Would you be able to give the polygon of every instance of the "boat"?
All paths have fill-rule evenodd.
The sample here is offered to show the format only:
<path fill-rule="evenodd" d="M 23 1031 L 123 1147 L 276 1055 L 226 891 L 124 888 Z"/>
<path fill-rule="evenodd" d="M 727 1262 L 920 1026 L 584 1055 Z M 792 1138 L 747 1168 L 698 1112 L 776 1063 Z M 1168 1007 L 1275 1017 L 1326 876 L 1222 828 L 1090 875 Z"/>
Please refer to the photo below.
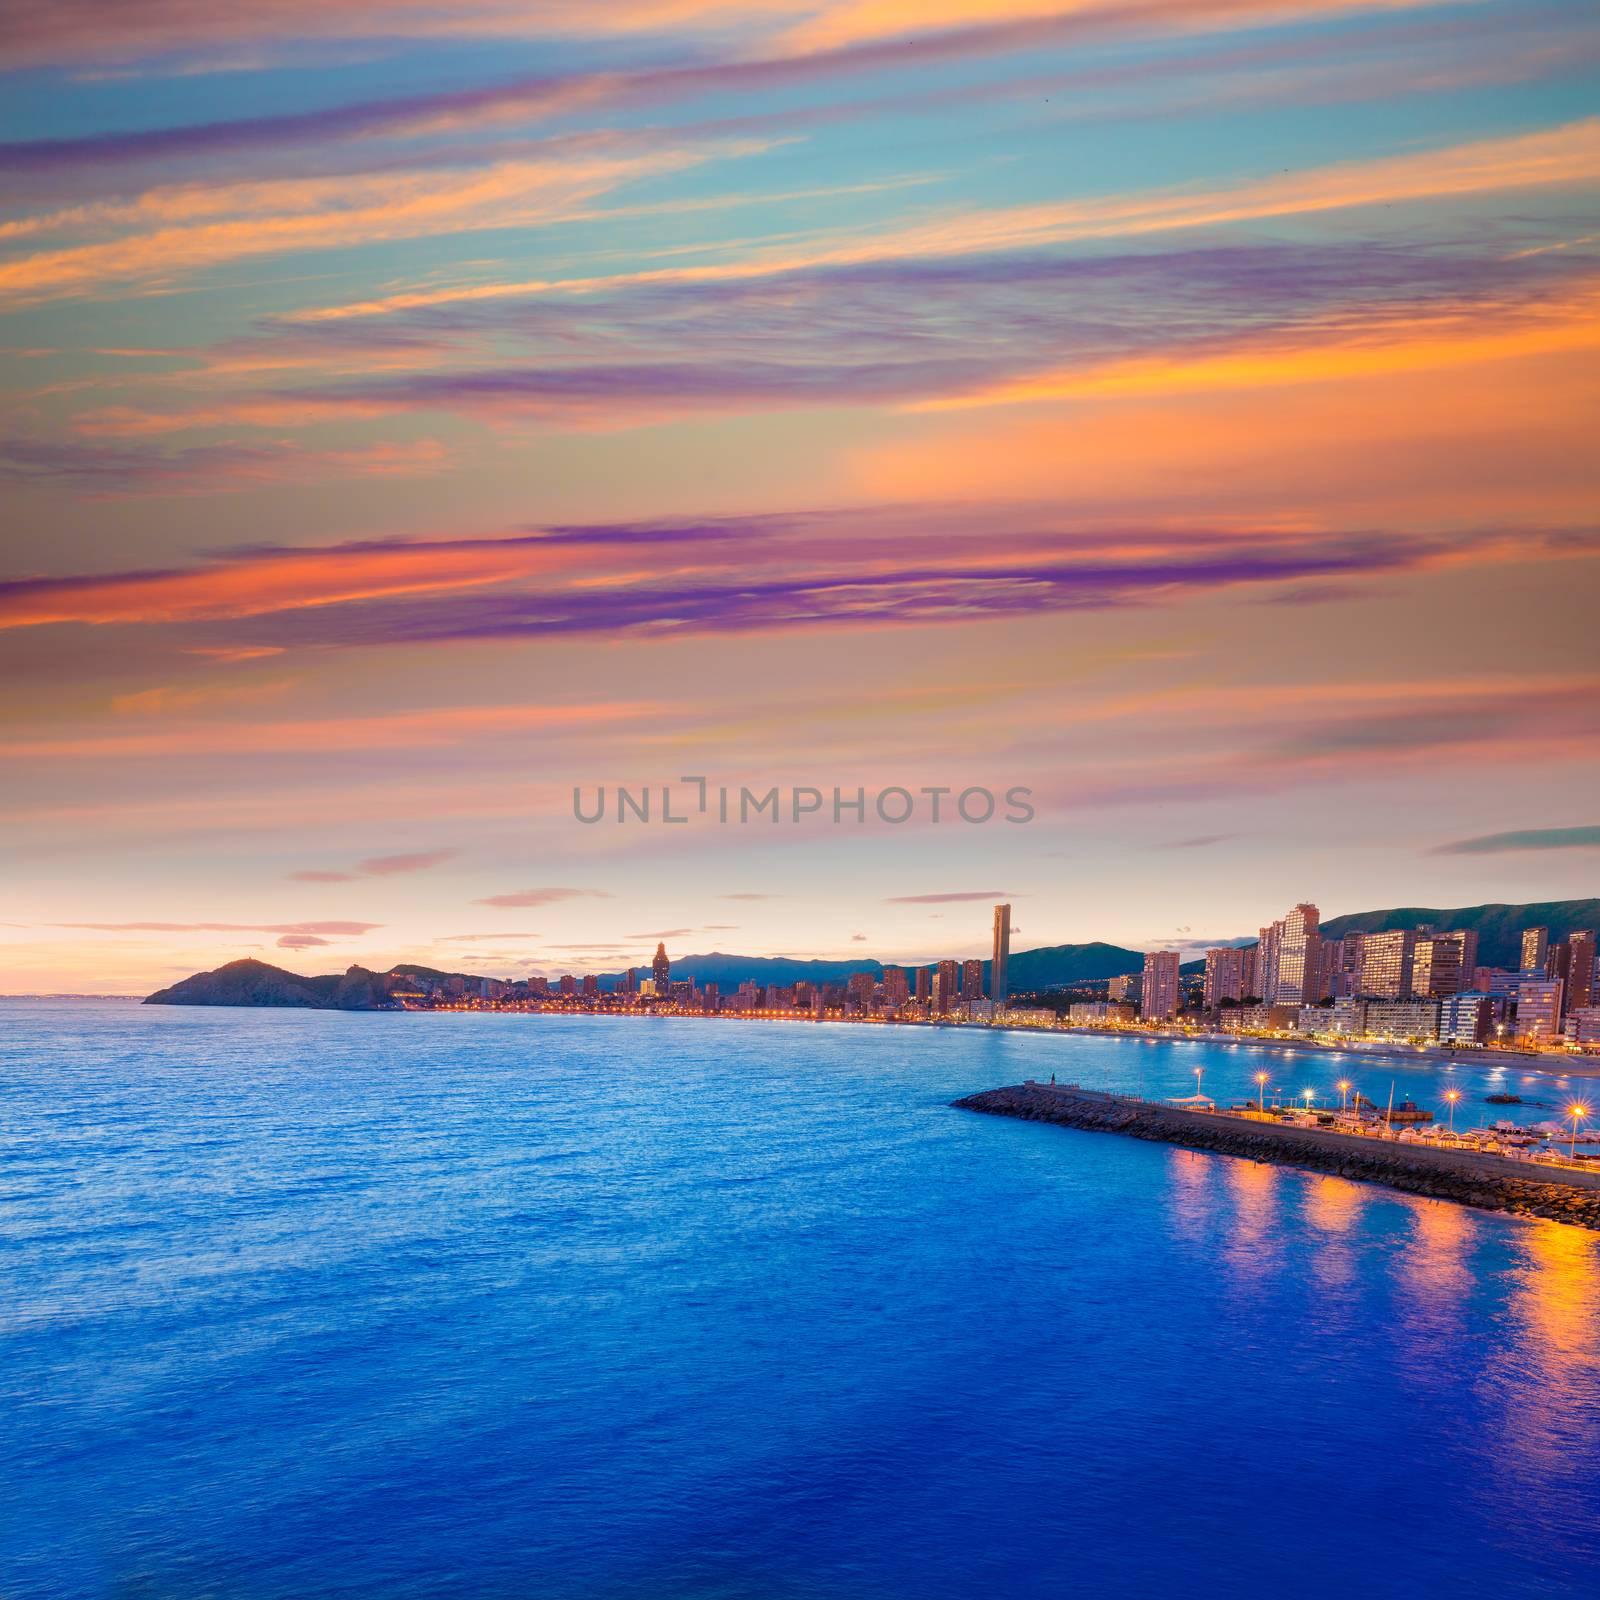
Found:
<path fill-rule="evenodd" d="M 1387 1114 L 1387 1120 L 1393 1124 L 1401 1126 L 1430 1123 L 1434 1120 L 1433 1113 L 1417 1106 L 1412 1100 L 1408 1099 L 1395 1107 Z"/>
<path fill-rule="evenodd" d="M 1486 1103 L 1498 1105 L 1520 1105 L 1524 1103 L 1521 1096 L 1502 1092 L 1490 1094 L 1485 1097 Z"/>

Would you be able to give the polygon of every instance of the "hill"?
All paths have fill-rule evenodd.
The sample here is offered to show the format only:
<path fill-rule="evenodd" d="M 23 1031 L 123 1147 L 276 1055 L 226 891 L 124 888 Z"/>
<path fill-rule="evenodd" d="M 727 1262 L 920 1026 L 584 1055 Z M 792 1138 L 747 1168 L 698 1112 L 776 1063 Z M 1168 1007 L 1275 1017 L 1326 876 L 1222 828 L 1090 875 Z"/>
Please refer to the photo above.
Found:
<path fill-rule="evenodd" d="M 147 997 L 144 1004 L 362 1010 L 396 1009 L 387 977 L 354 965 L 341 974 L 305 977 L 254 959 L 242 959 L 209 972 L 198 973 Z"/>
<path fill-rule="evenodd" d="M 1325 921 L 1322 926 L 1325 937 L 1338 938 L 1351 931 L 1380 932 L 1431 926 L 1441 931 L 1470 930 L 1479 933 L 1479 964 L 1513 969 L 1520 959 L 1521 932 L 1527 927 L 1548 926 L 1552 943 L 1560 942 L 1577 929 L 1600 929 L 1600 898 L 1516 904 L 1493 903 L 1453 909 L 1412 907 L 1349 914 Z"/>

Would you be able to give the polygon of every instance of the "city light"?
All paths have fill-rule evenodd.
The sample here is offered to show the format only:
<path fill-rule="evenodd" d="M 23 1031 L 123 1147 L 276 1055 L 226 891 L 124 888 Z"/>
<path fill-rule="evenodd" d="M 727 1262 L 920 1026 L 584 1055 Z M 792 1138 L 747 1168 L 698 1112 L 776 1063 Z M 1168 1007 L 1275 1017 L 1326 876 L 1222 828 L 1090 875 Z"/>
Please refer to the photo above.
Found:
<path fill-rule="evenodd" d="M 1576 1160 L 1576 1146 L 1578 1130 L 1580 1122 L 1589 1116 L 1589 1106 L 1582 1102 L 1574 1102 L 1568 1109 L 1566 1114 L 1573 1121 L 1573 1133 L 1570 1148 L 1571 1159 Z"/>

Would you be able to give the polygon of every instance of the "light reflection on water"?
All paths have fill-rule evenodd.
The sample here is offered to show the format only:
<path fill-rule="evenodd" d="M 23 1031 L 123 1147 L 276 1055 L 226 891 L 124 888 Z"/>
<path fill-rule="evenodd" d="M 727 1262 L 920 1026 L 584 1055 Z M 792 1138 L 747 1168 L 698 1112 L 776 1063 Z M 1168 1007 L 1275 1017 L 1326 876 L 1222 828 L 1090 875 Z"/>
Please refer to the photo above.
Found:
<path fill-rule="evenodd" d="M 1425 1596 L 1545 1599 L 1600 1559 L 1600 1238 L 1284 1168 L 950 1110 L 953 1096 L 1032 1075 L 1183 1094 L 1204 1062 L 1208 1092 L 1243 1097 L 1261 1055 L 1251 1050 L 883 1030 L 462 1017 L 90 1012 L 0 1014 L 0 1449 L 0 1595 L 84 1597 L 527 1596 L 565 1600 L 965 1600 L 969 1596 L 1339 1596 Z M 1419 1100 L 1438 1085 L 1431 1069 L 1392 1069 Z"/>

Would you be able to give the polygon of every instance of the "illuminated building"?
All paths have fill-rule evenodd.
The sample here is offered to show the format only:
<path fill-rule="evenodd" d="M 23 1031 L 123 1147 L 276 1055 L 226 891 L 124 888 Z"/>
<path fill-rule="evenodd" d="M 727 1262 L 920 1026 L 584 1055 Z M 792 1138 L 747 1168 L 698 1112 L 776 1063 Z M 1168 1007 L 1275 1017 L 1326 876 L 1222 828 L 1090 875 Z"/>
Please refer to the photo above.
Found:
<path fill-rule="evenodd" d="M 664 943 L 659 943 L 652 962 L 652 974 L 658 994 L 666 992 L 670 973 L 670 963 L 664 949 Z"/>
<path fill-rule="evenodd" d="M 934 975 L 932 994 L 934 1009 L 942 1013 L 948 1012 L 960 995 L 959 970 L 958 963 L 953 960 L 940 960 Z"/>
<path fill-rule="evenodd" d="M 1362 995 L 1379 999 L 1403 999 L 1413 995 L 1413 972 L 1417 942 L 1420 936 L 1418 930 L 1394 930 L 1367 934 L 1363 948 L 1359 991 Z"/>
<path fill-rule="evenodd" d="M 1524 930 L 1522 937 L 1520 968 L 1523 972 L 1545 974 L 1549 943 L 1547 927 L 1535 927 Z"/>
<path fill-rule="evenodd" d="M 909 997 L 909 985 L 907 975 L 904 969 L 896 967 L 886 967 L 883 971 L 883 983 L 886 1000 L 892 1005 L 897 1007 L 905 1004 Z"/>
<path fill-rule="evenodd" d="M 1431 999 L 1375 999 L 1367 1001 L 1365 1031 L 1367 1037 L 1402 1041 L 1433 1039 L 1438 1036 L 1440 1009 L 1439 1004 Z"/>
<path fill-rule="evenodd" d="M 994 909 L 993 942 L 991 970 L 990 997 L 997 1005 L 1002 1005 L 1009 996 L 1008 975 L 1011 906 L 1007 904 L 997 904 Z"/>
<path fill-rule="evenodd" d="M 1474 930 L 1448 932 L 1419 939 L 1415 948 L 1411 987 L 1416 995 L 1442 998 L 1470 989 L 1476 964 L 1478 936 Z"/>
<path fill-rule="evenodd" d="M 916 990 L 916 999 L 923 1004 L 929 1003 L 931 996 L 931 986 L 932 974 L 930 969 L 926 967 L 919 967 L 916 971 L 915 980 Z"/>
<path fill-rule="evenodd" d="M 1282 920 L 1273 925 L 1269 964 L 1263 982 L 1262 998 L 1269 1004 L 1297 1005 L 1320 999 L 1320 915 L 1315 904 L 1299 903 Z"/>
<path fill-rule="evenodd" d="M 968 959 L 962 964 L 961 995 L 963 1000 L 970 1001 L 983 998 L 983 962 L 979 959 Z"/>
<path fill-rule="evenodd" d="M 1596 959 L 1596 933 L 1592 930 L 1573 931 L 1568 940 L 1569 951 L 1566 1002 L 1569 1011 L 1590 1007 L 1596 998 L 1595 989 Z"/>
<path fill-rule="evenodd" d="M 1493 1037 L 1496 1001 L 1490 994 L 1468 990 L 1452 994 L 1441 1000 L 1439 1031 L 1440 1042 L 1448 1044 L 1465 1045 L 1483 1044 Z"/>
<path fill-rule="evenodd" d="M 1175 951 L 1154 951 L 1146 954 L 1141 988 L 1142 1014 L 1146 1021 L 1160 1021 L 1171 1020 L 1178 1009 L 1180 955 Z"/>
<path fill-rule="evenodd" d="M 1222 999 L 1241 1000 L 1245 997 L 1244 978 L 1244 950 L 1239 948 L 1220 947 L 1206 951 L 1205 961 L 1203 1003 L 1207 1010 L 1216 1010 Z"/>
<path fill-rule="evenodd" d="M 1560 1034 L 1564 984 L 1558 979 L 1524 976 L 1519 984 L 1517 994 L 1516 1033 L 1518 1037 L 1535 1043 L 1552 1041 Z"/>

